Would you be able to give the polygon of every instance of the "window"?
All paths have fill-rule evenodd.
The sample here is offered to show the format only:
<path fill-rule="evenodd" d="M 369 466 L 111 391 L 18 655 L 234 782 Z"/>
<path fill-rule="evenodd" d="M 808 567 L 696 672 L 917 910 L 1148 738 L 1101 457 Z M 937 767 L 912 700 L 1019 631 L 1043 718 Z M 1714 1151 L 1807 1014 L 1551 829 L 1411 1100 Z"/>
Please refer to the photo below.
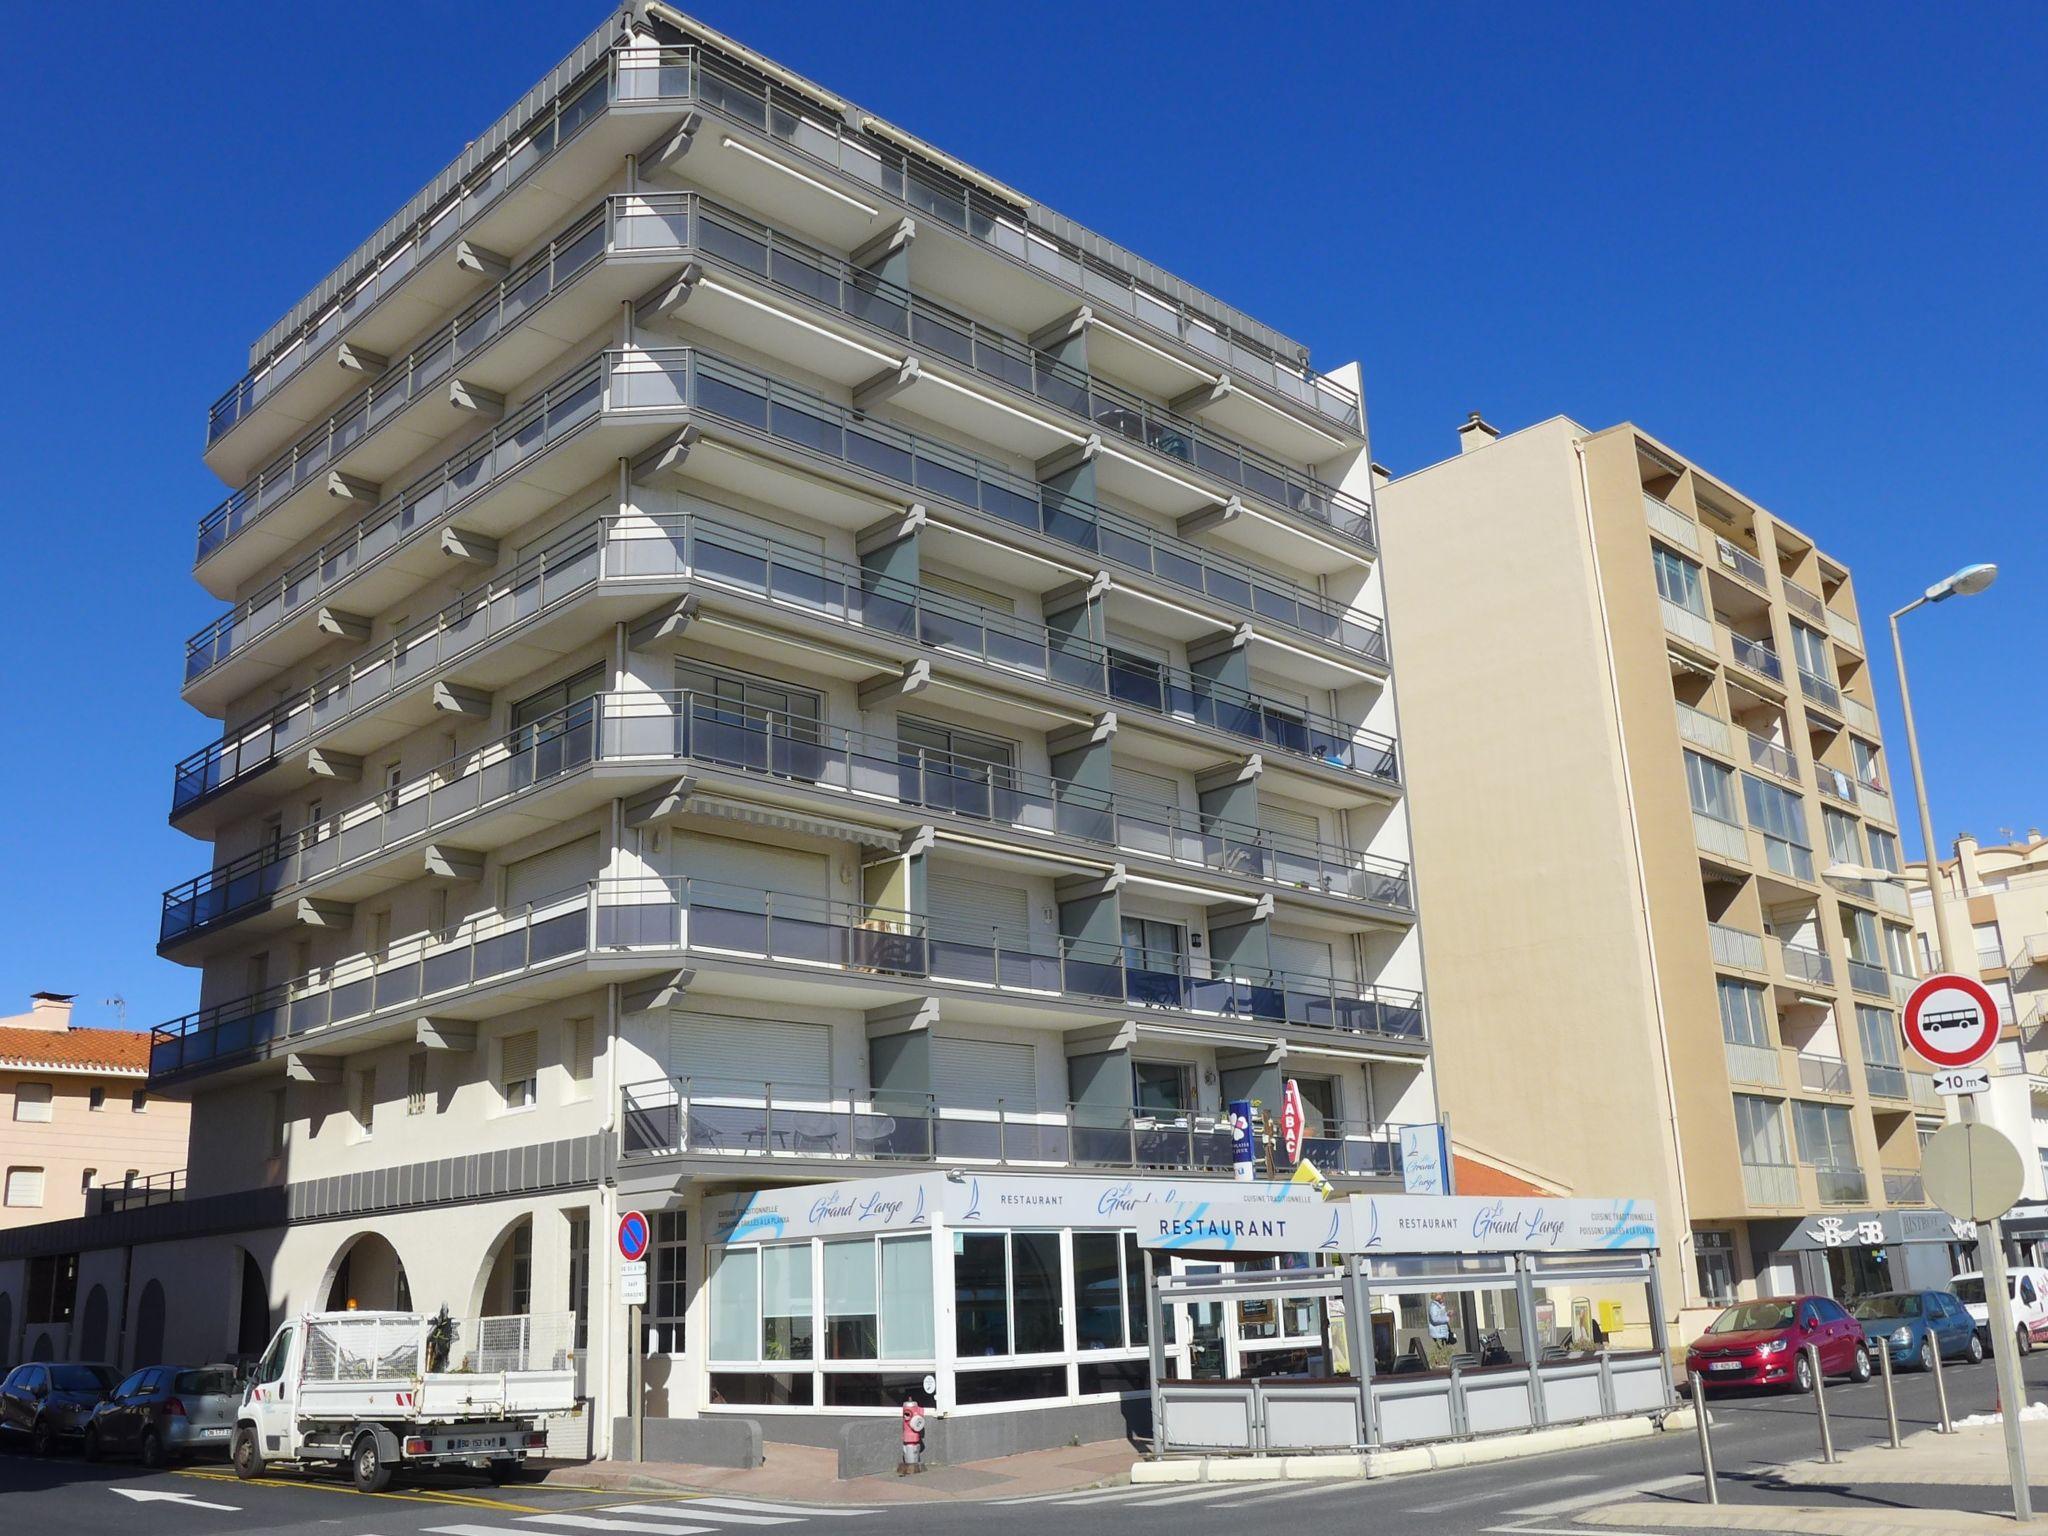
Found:
<path fill-rule="evenodd" d="M 5 1186 L 5 1206 L 17 1208 L 33 1208 L 43 1206 L 45 1169 L 38 1167 L 15 1166 L 7 1170 Z"/>
<path fill-rule="evenodd" d="M 1830 863 L 1856 865 L 1861 861 L 1858 837 L 1858 824 L 1855 817 L 1823 805 L 1822 813 Z"/>
<path fill-rule="evenodd" d="M 1899 1032 L 1894 1014 L 1887 1009 L 1858 1004 L 1856 1010 L 1860 1043 L 1866 1064 L 1900 1066 Z"/>
<path fill-rule="evenodd" d="M 82 1170 L 81 1181 L 81 1192 L 89 1192 L 92 1187 L 97 1172 L 96 1168 L 88 1167 Z"/>
<path fill-rule="evenodd" d="M 1125 967 L 1128 971 L 1159 973 L 1176 977 L 1185 970 L 1186 930 L 1181 924 L 1139 917 L 1123 917 L 1121 923 Z"/>
<path fill-rule="evenodd" d="M 1973 924 L 1972 931 L 1975 944 L 1977 962 L 1980 970 L 2001 968 L 2006 964 L 1998 922 Z"/>
<path fill-rule="evenodd" d="M 1790 625 L 1793 649 L 1798 667 L 1801 672 L 1823 681 L 1831 681 L 1832 675 L 1826 641 L 1819 632 L 1794 620 Z"/>
<path fill-rule="evenodd" d="M 1884 786 L 1878 748 L 1852 735 L 1850 741 L 1853 761 L 1858 779 L 1868 786 L 1882 790 Z"/>
<path fill-rule="evenodd" d="M 1734 1044 L 1768 1048 L 1771 1043 L 1765 1008 L 1764 987 L 1725 978 L 1718 978 L 1717 983 L 1720 1011 L 1725 1041 Z"/>
<path fill-rule="evenodd" d="M 428 1087 L 429 1053 L 422 1051 L 413 1053 L 408 1059 L 407 1070 L 407 1116 L 415 1116 L 425 1113 L 428 1106 L 429 1091 Z"/>
<path fill-rule="evenodd" d="M 528 1109 L 537 1103 L 537 1061 L 538 1035 L 535 1030 L 506 1036 L 500 1044 L 500 1088 L 504 1108 L 509 1111 Z"/>
<path fill-rule="evenodd" d="M 1084 1351 L 1142 1347 L 1148 1340 L 1148 1318 L 1142 1254 L 1132 1233 L 1077 1231 L 1072 1235 L 1077 1346 Z"/>
<path fill-rule="evenodd" d="M 286 1090 L 280 1088 L 270 1092 L 270 1157 L 282 1157 L 286 1148 L 288 1118 Z"/>
<path fill-rule="evenodd" d="M 1750 774 L 1743 774 L 1744 799 L 1750 825 L 1758 830 L 1804 848 L 1810 848 L 1801 796 Z"/>
<path fill-rule="evenodd" d="M 49 1083 L 21 1082 L 16 1084 L 13 1117 L 16 1122 L 48 1122 L 52 1119 L 53 1090 Z"/>
<path fill-rule="evenodd" d="M 567 1025 L 568 1043 L 567 1062 L 569 1078 L 578 1098 L 586 1096 L 594 1074 L 595 1036 L 594 1018 L 571 1019 Z"/>
<path fill-rule="evenodd" d="M 1735 806 L 1733 770 L 1687 749 L 1684 754 L 1689 796 L 1692 809 L 1696 812 L 1730 824 L 1739 824 Z"/>
<path fill-rule="evenodd" d="M 532 1221 L 528 1220 L 520 1225 L 512 1235 L 511 1269 L 509 1291 L 509 1314 L 516 1316 L 530 1315 L 532 1298 Z"/>
<path fill-rule="evenodd" d="M 767 730 L 808 741 L 818 741 L 822 714 L 820 694 L 734 671 L 678 658 L 676 673 L 676 689 L 690 694 L 691 726 L 746 726 L 756 731 Z"/>
<path fill-rule="evenodd" d="M 963 1359 L 1053 1352 L 1062 1348 L 1060 1246 L 1057 1232 L 977 1233 L 954 1233 L 956 1343 L 958 1355 Z"/>
<path fill-rule="evenodd" d="M 1840 919 L 1847 949 L 1851 960 L 1870 965 L 1882 965 L 1883 953 L 1877 920 L 1872 914 L 1859 908 L 1844 906 L 1840 908 Z"/>
<path fill-rule="evenodd" d="M 1898 839 L 1895 835 L 1874 826 L 1866 826 L 1865 833 L 1868 844 L 1871 864 L 1875 867 L 1894 874 L 1902 873 Z"/>
<path fill-rule="evenodd" d="M 826 1359 L 875 1359 L 879 1350 L 877 1262 L 874 1243 L 867 1239 L 830 1240 L 823 1244 L 824 1295 L 826 1322 Z"/>
<path fill-rule="evenodd" d="M 1708 612 L 1701 581 L 1701 567 L 1660 546 L 1653 546 L 1653 560 L 1659 594 L 1666 600 L 1702 618 L 1706 617 Z"/>
<path fill-rule="evenodd" d="M 810 1243 L 765 1247 L 760 1252 L 761 1323 L 758 1358 L 765 1360 L 808 1360 L 814 1358 L 813 1267 Z"/>
<path fill-rule="evenodd" d="M 1193 1107 L 1192 1067 L 1179 1063 L 1135 1061 L 1133 1065 L 1134 1103 L 1139 1109 L 1155 1112 L 1184 1113 Z"/>
<path fill-rule="evenodd" d="M 573 1210 L 566 1213 L 568 1225 L 568 1293 L 569 1308 L 575 1320 L 575 1347 L 580 1350 L 588 1346 L 588 1307 L 590 1260 L 590 1220 L 588 1211 Z"/>
<path fill-rule="evenodd" d="M 1849 1112 L 1845 1106 L 1795 1100 L 1793 1104 L 1795 1133 L 1801 1160 L 1819 1168 L 1852 1170 L 1858 1167 Z"/>
<path fill-rule="evenodd" d="M 89 1110 L 96 1112 L 103 1110 L 106 1097 L 106 1091 L 104 1086 L 96 1085 L 89 1090 Z"/>
<path fill-rule="evenodd" d="M 376 1075 L 374 1066 L 355 1073 L 351 1101 L 358 1137 L 366 1140 L 373 1134 L 376 1099 Z"/>
<path fill-rule="evenodd" d="M 131 1113 L 142 1113 L 146 1112 L 148 1097 L 146 1090 L 138 1089 L 131 1093 Z"/>
<path fill-rule="evenodd" d="M 1912 931 L 1902 926 L 1886 923 L 1884 929 L 1888 966 L 1894 975 L 1910 979 L 1916 975 L 1912 951 Z"/>
<path fill-rule="evenodd" d="M 1791 1160 L 1779 1102 L 1750 1095 L 1735 1095 L 1733 1100 L 1741 1161 L 1750 1166 L 1786 1166 Z"/>
<path fill-rule="evenodd" d="M 256 1368 L 251 1379 L 254 1384 L 267 1384 L 280 1381 L 284 1375 L 294 1330 L 291 1325 L 286 1325 L 278 1334 Z"/>
<path fill-rule="evenodd" d="M 652 1354 L 682 1354 L 685 1348 L 685 1319 L 688 1285 L 687 1213 L 679 1209 L 652 1212 L 653 1225 L 646 1349 Z"/>

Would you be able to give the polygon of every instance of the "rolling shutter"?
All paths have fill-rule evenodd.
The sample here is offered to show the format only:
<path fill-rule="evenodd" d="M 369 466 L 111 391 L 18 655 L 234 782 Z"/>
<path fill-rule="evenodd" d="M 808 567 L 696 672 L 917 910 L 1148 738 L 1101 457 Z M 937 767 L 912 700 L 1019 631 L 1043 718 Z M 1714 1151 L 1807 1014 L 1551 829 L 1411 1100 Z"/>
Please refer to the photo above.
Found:
<path fill-rule="evenodd" d="M 1016 608 L 1015 598 L 961 580 L 925 570 L 920 576 L 921 584 L 931 590 L 957 598 L 981 608 L 1014 616 Z"/>
<path fill-rule="evenodd" d="M 793 1088 L 824 1089 L 832 1084 L 830 1037 L 826 1026 L 766 1020 L 678 1017 L 671 1022 L 669 1043 L 670 1071 L 675 1077 L 692 1077 L 697 1092 L 759 1092 L 764 1084 Z"/>
<path fill-rule="evenodd" d="M 677 862 L 680 872 L 691 879 L 755 890 L 765 890 L 825 898 L 829 892 L 828 862 L 826 855 L 764 843 L 682 832 L 676 838 Z"/>
<path fill-rule="evenodd" d="M 44 1200 L 45 1173 L 41 1167 L 16 1167 L 7 1170 L 4 1199 L 8 1207 L 40 1207 Z"/>
<path fill-rule="evenodd" d="M 1274 804 L 1261 800 L 1258 810 L 1259 824 L 1263 830 L 1313 844 L 1321 839 L 1321 822 L 1314 814 L 1284 805 Z"/>
<path fill-rule="evenodd" d="M 591 835 L 506 866 L 506 911 L 515 911 L 528 905 L 572 893 L 599 877 L 599 840 Z"/>
<path fill-rule="evenodd" d="M 1180 802 L 1179 786 L 1175 780 L 1136 769 L 1112 764 L 1112 787 L 1119 800 L 1143 802 L 1148 805 L 1178 806 Z"/>
<path fill-rule="evenodd" d="M 1333 955 L 1331 943 L 1325 941 L 1293 937 L 1269 931 L 1269 951 L 1272 965 L 1275 969 L 1295 975 L 1328 978 L 1333 975 Z"/>
<path fill-rule="evenodd" d="M 934 934 L 966 942 L 984 942 L 994 930 L 1006 947 L 1026 948 L 1030 939 L 1029 894 L 1023 890 L 1001 886 L 984 876 L 933 870 L 927 876 L 927 901 Z"/>
<path fill-rule="evenodd" d="M 994 1110 L 999 1104 L 1008 1113 L 1036 1113 L 1037 1103 L 1036 1051 L 1030 1045 L 939 1037 L 931 1040 L 933 1081 L 938 1103 L 944 1107 Z"/>

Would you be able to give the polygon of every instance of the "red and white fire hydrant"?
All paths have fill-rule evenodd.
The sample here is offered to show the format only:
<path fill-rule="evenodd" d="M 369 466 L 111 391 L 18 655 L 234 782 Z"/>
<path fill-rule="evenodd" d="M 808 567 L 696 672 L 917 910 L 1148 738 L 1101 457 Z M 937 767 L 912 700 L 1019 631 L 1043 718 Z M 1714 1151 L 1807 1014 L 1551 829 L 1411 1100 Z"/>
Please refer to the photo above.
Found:
<path fill-rule="evenodd" d="M 926 1423 L 922 1407 L 914 1395 L 907 1395 L 902 1407 L 902 1457 L 898 1471 L 899 1476 L 923 1472 L 922 1453 Z"/>

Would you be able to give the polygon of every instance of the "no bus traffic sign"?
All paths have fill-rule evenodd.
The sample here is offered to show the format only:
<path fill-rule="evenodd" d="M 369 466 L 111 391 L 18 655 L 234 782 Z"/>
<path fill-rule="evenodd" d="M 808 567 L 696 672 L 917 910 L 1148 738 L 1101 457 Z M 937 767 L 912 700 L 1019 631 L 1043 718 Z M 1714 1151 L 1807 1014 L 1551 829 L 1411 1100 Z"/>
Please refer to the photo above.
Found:
<path fill-rule="evenodd" d="M 1908 999 L 1901 1024 L 1907 1045 L 1933 1066 L 1952 1069 L 1969 1067 L 1989 1057 L 1996 1048 L 2000 1025 L 1998 1006 L 1986 988 L 1976 979 L 1946 972 L 1923 979 Z"/>

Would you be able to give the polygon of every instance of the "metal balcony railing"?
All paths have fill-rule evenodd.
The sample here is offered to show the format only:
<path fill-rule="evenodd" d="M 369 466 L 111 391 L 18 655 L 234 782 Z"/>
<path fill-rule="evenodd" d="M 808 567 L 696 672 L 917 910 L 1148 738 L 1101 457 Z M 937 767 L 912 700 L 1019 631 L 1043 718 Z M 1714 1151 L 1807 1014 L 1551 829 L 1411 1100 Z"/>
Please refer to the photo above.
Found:
<path fill-rule="evenodd" d="M 1693 706 L 1674 700 L 1676 718 L 1681 738 L 1691 744 L 1701 746 L 1724 755 L 1731 755 L 1731 736 L 1729 726 L 1718 718 Z"/>
<path fill-rule="evenodd" d="M 1779 947 L 1782 966 L 1789 979 L 1831 987 L 1834 983 L 1834 971 L 1831 959 L 1825 952 L 1815 948 L 1780 942 Z"/>
<path fill-rule="evenodd" d="M 1945 1108 L 1943 1096 L 1936 1090 L 1931 1076 L 1918 1072 L 1907 1073 L 1910 1098 L 1916 1110 L 1941 1111 Z"/>
<path fill-rule="evenodd" d="M 1890 1205 L 1925 1205 L 1927 1201 L 1922 1171 L 1918 1169 L 1905 1170 L 1883 1169 L 1881 1173 L 1886 1203 Z"/>
<path fill-rule="evenodd" d="M 1759 559 L 1726 538 L 1717 536 L 1715 543 L 1720 564 L 1760 591 L 1768 592 L 1768 579 L 1765 567 Z"/>
<path fill-rule="evenodd" d="M 1750 855 L 1746 832 L 1741 825 L 1696 810 L 1693 814 L 1696 844 L 1701 850 L 1738 863 L 1748 864 Z"/>
<path fill-rule="evenodd" d="M 1838 688 L 1829 680 L 1800 667 L 1799 678 L 1801 693 L 1809 703 L 1837 716 L 1841 714 L 1841 696 Z"/>
<path fill-rule="evenodd" d="M 1883 965 L 1852 957 L 1848 958 L 1847 965 L 1851 986 L 1857 991 L 1864 994 L 1890 1000 L 1892 992 L 1890 978 Z"/>
<path fill-rule="evenodd" d="M 1785 747 L 1753 732 L 1745 732 L 1749 758 L 1753 765 L 1784 779 L 1797 782 L 1799 777 L 1797 757 Z"/>
<path fill-rule="evenodd" d="M 1746 1202 L 1752 1206 L 1797 1206 L 1801 1203 L 1797 1165 L 1753 1163 L 1744 1162 L 1742 1168 Z"/>
<path fill-rule="evenodd" d="M 1875 742 L 1879 734 L 1879 719 L 1873 708 L 1852 696 L 1843 695 L 1839 708 L 1850 727 Z"/>
<path fill-rule="evenodd" d="M 1820 793 L 1823 797 L 1851 807 L 1857 807 L 1855 782 L 1839 770 L 1825 764 L 1816 764 L 1816 774 Z"/>
<path fill-rule="evenodd" d="M 1731 631 L 1729 635 L 1732 656 L 1735 662 L 1746 670 L 1782 684 L 1784 672 L 1782 660 L 1772 648 L 1764 643 Z"/>
<path fill-rule="evenodd" d="M 1700 529 L 1693 519 L 1645 491 L 1644 500 L 1646 518 L 1651 528 L 1660 535 L 1689 552 L 1696 554 L 1699 549 Z"/>
<path fill-rule="evenodd" d="M 1837 641 L 1858 652 L 1863 650 L 1863 641 L 1860 628 L 1856 620 L 1830 608 L 1826 612 L 1826 622 L 1830 633 Z"/>
<path fill-rule="evenodd" d="M 1846 1063 L 1840 1058 L 1800 1052 L 1797 1057 L 1801 1087 L 1807 1090 L 1831 1094 L 1846 1095 L 1852 1092 L 1850 1075 Z"/>
<path fill-rule="evenodd" d="M 1792 610 L 1818 622 L 1825 622 L 1827 611 L 1820 597 L 1788 577 L 1782 579 L 1787 603 Z"/>
<path fill-rule="evenodd" d="M 627 1086 L 622 1091 L 620 1156 L 628 1162 L 671 1157 L 734 1157 L 894 1163 L 962 1162 L 1006 1165 L 1227 1172 L 1233 1164 L 1232 1131 L 1227 1118 L 1218 1114 L 1070 1102 L 1050 1109 L 1011 1105 L 1000 1099 L 981 1107 L 939 1105 L 934 1094 L 676 1076 Z M 1400 1176 L 1399 1126 L 1325 1121 L 1310 1127 L 1302 1152 L 1330 1177 L 1396 1178 Z"/>
<path fill-rule="evenodd" d="M 1184 958 L 1129 952 L 1124 946 L 1056 936 L 1037 940 L 935 920 L 900 910 L 701 880 L 648 878 L 588 884 L 508 913 L 488 912 L 465 919 L 444 932 L 408 939 L 377 955 L 355 955 L 262 992 L 219 1004 L 156 1028 L 151 1041 L 153 1079 L 256 1053 L 270 1044 L 593 957 L 690 955 L 777 963 L 901 983 L 963 985 L 1137 1007 L 1415 1045 L 1427 1043 L 1420 992 L 1262 968 L 1217 966 L 1201 973 Z"/>
<path fill-rule="evenodd" d="M 1810 1165 L 1813 1172 L 1818 1203 L 1825 1206 L 1862 1205 L 1868 1201 L 1868 1186 L 1865 1174 L 1860 1168 L 1819 1166 Z"/>
<path fill-rule="evenodd" d="M 1865 1061 L 1866 1088 L 1871 1097 L 1892 1100 L 1907 1100 L 1909 1095 L 1905 1072 L 1901 1066 L 1880 1062 Z"/>
<path fill-rule="evenodd" d="M 1765 948 L 1761 936 L 1736 927 L 1719 923 L 1710 923 L 1710 940 L 1713 958 L 1717 965 L 1751 972 L 1763 972 L 1766 968 Z"/>
<path fill-rule="evenodd" d="M 1724 1040 L 1724 1052 L 1731 1083 L 1776 1088 L 1782 1085 L 1781 1053 L 1773 1047 Z"/>
<path fill-rule="evenodd" d="M 1102 646 L 927 588 L 898 581 L 692 513 L 659 518 L 609 517 L 576 532 L 329 672 L 220 743 L 202 749 L 176 766 L 173 815 L 303 746 L 316 734 L 432 677 L 448 664 L 602 582 L 691 579 L 744 593 L 827 622 L 843 624 L 1086 692 L 1391 784 L 1400 782 L 1394 739 L 1186 672 L 1127 659 Z"/>
<path fill-rule="evenodd" d="M 263 910 L 284 896 L 418 839 L 436 835 L 598 764 L 685 761 L 956 815 L 981 823 L 1081 839 L 1103 846 L 1405 913 L 1413 912 L 1409 868 L 1398 861 L 1102 791 L 785 714 L 686 692 L 614 693 L 589 697 L 429 770 L 396 791 L 381 791 L 164 892 L 159 943 L 168 945 Z"/>
<path fill-rule="evenodd" d="M 1713 650 L 1713 624 L 1703 615 L 1660 596 L 1659 602 L 1664 626 L 1668 632 L 1706 651 Z"/>
<path fill-rule="evenodd" d="M 181 1202 L 186 1198 L 187 1173 L 184 1168 L 142 1176 L 132 1176 L 121 1181 L 94 1185 L 87 1190 L 85 1215 L 92 1216 Z"/>

